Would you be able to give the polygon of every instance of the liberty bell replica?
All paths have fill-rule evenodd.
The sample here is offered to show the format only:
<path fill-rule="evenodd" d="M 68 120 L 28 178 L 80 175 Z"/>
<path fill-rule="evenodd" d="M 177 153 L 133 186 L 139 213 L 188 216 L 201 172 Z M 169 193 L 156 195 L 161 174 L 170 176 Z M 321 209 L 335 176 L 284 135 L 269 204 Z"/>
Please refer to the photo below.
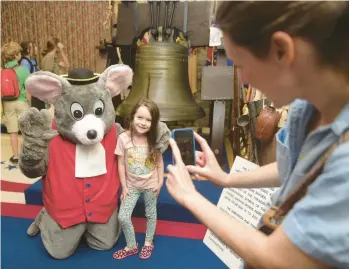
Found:
<path fill-rule="evenodd" d="M 145 97 L 153 101 L 158 105 L 160 112 L 160 120 L 168 122 L 181 121 L 179 120 L 192 121 L 204 117 L 206 112 L 196 103 L 191 91 L 189 83 L 188 64 L 188 49 L 184 46 L 176 43 L 173 39 L 173 28 L 171 27 L 175 4 L 173 6 L 169 21 L 167 12 L 168 4 L 165 5 L 164 27 L 159 26 L 159 19 L 160 2 L 150 3 L 150 11 L 152 27 L 149 43 L 142 45 L 137 49 L 136 56 L 135 74 L 133 80 L 132 89 L 127 97 L 116 109 L 116 115 L 123 117 L 128 116 L 134 106 L 141 98 Z M 155 4 L 157 12 L 156 26 L 154 26 L 154 20 L 153 15 L 154 11 L 153 4 Z"/>

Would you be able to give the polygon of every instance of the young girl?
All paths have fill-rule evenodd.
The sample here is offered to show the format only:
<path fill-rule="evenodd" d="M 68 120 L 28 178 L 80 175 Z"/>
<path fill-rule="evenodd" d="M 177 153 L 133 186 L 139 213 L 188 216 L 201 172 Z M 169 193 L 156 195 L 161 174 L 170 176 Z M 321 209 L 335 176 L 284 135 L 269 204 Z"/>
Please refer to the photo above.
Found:
<path fill-rule="evenodd" d="M 145 242 L 140 253 L 140 258 L 145 259 L 150 257 L 154 248 L 153 237 L 155 232 L 157 217 L 157 198 L 163 184 L 163 179 L 164 169 L 162 153 L 155 151 L 157 133 L 157 129 L 159 121 L 159 110 L 156 104 L 150 100 L 142 99 L 133 109 L 130 116 L 130 129 L 124 132 L 119 136 L 115 153 L 118 157 L 118 163 L 120 178 L 122 189 L 121 204 L 119 214 L 119 220 L 126 238 L 127 246 L 115 252 L 113 256 L 116 259 L 122 259 L 138 253 L 138 245 L 136 242 L 134 229 L 131 220 L 131 216 L 135 206 L 141 194 L 144 194 L 146 216 L 147 220 L 147 228 Z"/>
<path fill-rule="evenodd" d="M 3 121 L 6 125 L 7 131 L 10 135 L 10 138 L 13 155 L 10 159 L 10 162 L 14 164 L 18 164 L 19 149 L 18 142 L 18 134 L 19 130 L 18 123 L 18 117 L 23 113 L 29 109 L 28 98 L 27 92 L 25 89 L 25 83 L 30 73 L 25 67 L 21 66 L 18 67 L 18 62 L 21 58 L 21 51 L 22 49 L 18 43 L 12 41 L 7 43 L 2 46 L 1 51 L 2 68 L 7 69 L 13 69 L 16 73 L 19 89 L 19 97 L 15 100 L 10 101 L 8 100 L 2 100 L 3 111 L 4 115 Z"/>

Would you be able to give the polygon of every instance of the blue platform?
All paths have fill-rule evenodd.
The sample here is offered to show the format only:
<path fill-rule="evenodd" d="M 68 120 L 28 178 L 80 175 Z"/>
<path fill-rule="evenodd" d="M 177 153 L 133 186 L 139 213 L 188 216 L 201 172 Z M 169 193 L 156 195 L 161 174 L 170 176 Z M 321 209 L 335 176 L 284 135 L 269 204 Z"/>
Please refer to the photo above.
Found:
<path fill-rule="evenodd" d="M 64 260 L 56 260 L 50 257 L 44 247 L 41 240 L 40 235 L 33 237 L 27 237 L 26 231 L 32 220 L 8 217 L 1 217 L 1 269 L 35 269 L 42 268 L 63 269 L 89 269 L 106 268 L 131 269 L 135 268 L 150 269 L 158 269 L 162 268 L 171 269 L 187 268 L 194 269 L 227 269 L 228 267 L 200 240 L 198 240 L 161 236 L 156 235 L 154 239 L 155 247 L 152 257 L 147 260 L 142 260 L 136 255 L 123 260 L 115 260 L 111 257 L 114 251 L 125 246 L 125 240 L 123 234 L 115 246 L 110 251 L 99 251 L 89 248 L 83 241 L 72 256 Z M 144 233 L 136 233 L 136 239 L 139 244 L 143 244 L 144 240 Z"/>
<path fill-rule="evenodd" d="M 160 220 L 175 221 L 191 223 L 200 223 L 188 210 L 184 208 L 180 205 L 171 197 L 166 188 L 165 183 L 159 195 L 158 202 L 158 219 Z M 205 197 L 214 204 L 217 204 L 222 191 L 222 188 L 214 186 L 210 182 L 206 181 L 200 181 L 194 180 L 194 183 L 198 191 Z M 25 190 L 25 199 L 27 204 L 39 205 L 43 205 L 42 198 L 42 180 L 39 180 Z M 138 202 L 133 213 L 133 217 L 145 217 L 144 206 L 144 201 L 142 197 Z M 172 155 L 170 147 L 163 155 L 165 169 L 165 173 L 167 173 L 167 165 L 172 164 Z M 224 158 L 225 162 L 224 169 L 227 173 L 229 171 L 229 167 L 228 163 L 227 158 Z M 195 148 L 199 149 L 198 144 Z M 226 153 L 223 154 L 226 156 Z"/>

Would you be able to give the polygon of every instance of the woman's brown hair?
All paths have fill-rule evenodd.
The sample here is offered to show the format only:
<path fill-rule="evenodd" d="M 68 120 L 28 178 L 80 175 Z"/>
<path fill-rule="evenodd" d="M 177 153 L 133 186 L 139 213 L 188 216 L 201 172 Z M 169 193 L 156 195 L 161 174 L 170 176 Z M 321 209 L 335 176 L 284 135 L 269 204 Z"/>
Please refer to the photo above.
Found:
<path fill-rule="evenodd" d="M 22 53 L 24 57 L 25 56 L 29 55 L 29 52 L 30 50 L 33 46 L 33 42 L 31 41 L 22 41 L 20 45 L 22 49 Z"/>
<path fill-rule="evenodd" d="M 133 108 L 130 115 L 129 122 L 129 129 L 131 136 L 132 142 L 133 140 L 133 136 L 135 131 L 134 128 L 133 124 L 135 115 L 136 114 L 138 109 L 142 106 L 147 107 L 151 115 L 151 124 L 150 129 L 147 133 L 147 138 L 149 153 L 148 155 L 150 160 L 154 163 L 155 163 L 155 157 L 156 159 L 155 150 L 157 134 L 157 128 L 160 117 L 160 114 L 158 106 L 152 101 L 148 99 L 144 98 L 142 98 Z"/>
<path fill-rule="evenodd" d="M 50 39 L 47 42 L 46 47 L 43 52 L 42 55 L 44 56 L 49 52 L 50 52 L 56 48 L 57 48 L 57 46 L 60 41 L 58 38 L 55 37 Z"/>
<path fill-rule="evenodd" d="M 268 55 L 271 36 L 277 31 L 283 31 L 294 37 L 302 38 L 311 43 L 314 47 L 320 64 L 334 68 L 348 76 L 349 70 L 349 1 L 254 1 L 223 1 L 218 8 L 216 16 L 216 22 L 219 28 L 235 43 L 250 50 L 257 57 L 262 58 Z"/>

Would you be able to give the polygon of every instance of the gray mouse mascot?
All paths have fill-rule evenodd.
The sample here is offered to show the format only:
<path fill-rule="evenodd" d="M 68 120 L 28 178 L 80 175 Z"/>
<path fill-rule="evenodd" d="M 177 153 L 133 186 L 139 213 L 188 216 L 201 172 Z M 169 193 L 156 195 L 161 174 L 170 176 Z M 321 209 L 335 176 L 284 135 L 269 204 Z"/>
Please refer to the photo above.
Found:
<path fill-rule="evenodd" d="M 107 250 L 112 249 L 119 237 L 121 231 L 121 227 L 118 222 L 118 196 L 120 184 L 117 161 L 114 151 L 116 146 L 118 136 L 123 130 L 121 126 L 115 122 L 115 112 L 112 102 L 112 97 L 116 96 L 131 85 L 133 73 L 129 66 L 117 64 L 109 67 L 100 75 L 84 68 L 72 70 L 66 77 L 43 71 L 36 72 L 30 75 L 26 82 L 26 90 L 33 96 L 54 106 L 54 117 L 52 121 L 49 111 L 44 109 L 39 111 L 35 108 L 31 108 L 19 118 L 19 126 L 24 138 L 19 160 L 20 168 L 24 175 L 30 178 L 42 177 L 43 208 L 28 229 L 28 234 L 32 236 L 40 231 L 43 244 L 50 255 L 57 259 L 65 259 L 74 253 L 82 237 L 85 237 L 87 243 L 91 248 L 99 250 Z M 164 152 L 168 146 L 170 132 L 165 123 L 160 123 L 158 128 L 157 151 Z"/>

